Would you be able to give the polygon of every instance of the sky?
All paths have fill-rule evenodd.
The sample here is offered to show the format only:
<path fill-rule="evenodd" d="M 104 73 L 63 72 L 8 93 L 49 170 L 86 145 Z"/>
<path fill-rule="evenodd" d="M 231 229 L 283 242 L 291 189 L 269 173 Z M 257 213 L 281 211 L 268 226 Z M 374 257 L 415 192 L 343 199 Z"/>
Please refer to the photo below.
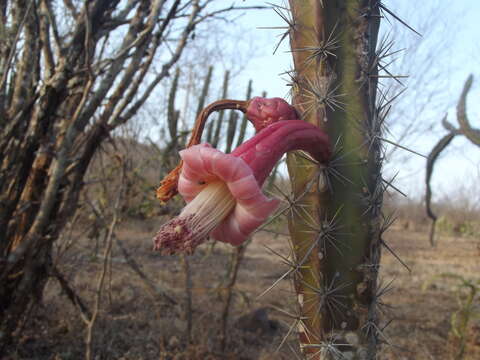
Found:
<path fill-rule="evenodd" d="M 410 76 L 404 82 L 406 90 L 392 110 L 392 133 L 385 136 L 396 142 L 403 127 L 398 125 L 407 118 L 419 128 L 418 133 L 401 140 L 413 149 L 426 155 L 445 132 L 439 122 L 447 112 L 449 122 L 456 124 L 455 107 L 465 80 L 470 73 L 474 73 L 475 81 L 466 103 L 470 121 L 473 126 L 480 128 L 480 102 L 478 98 L 480 91 L 480 45 L 478 45 L 480 4 L 479 0 L 460 0 L 453 2 L 445 0 L 407 1 L 387 1 L 383 3 L 413 27 L 421 32 L 423 36 L 419 37 L 390 17 L 382 20 L 381 35 L 388 34 L 400 48 L 405 48 L 393 68 Z M 254 80 L 254 94 L 264 90 L 271 96 L 287 97 L 288 91 L 281 74 L 291 67 L 291 58 L 288 47 L 288 41 L 284 41 L 276 53 L 272 54 L 282 30 L 261 28 L 284 26 L 283 22 L 273 10 L 250 11 L 239 19 L 254 54 L 241 74 L 241 78 Z M 436 164 L 433 180 L 435 198 L 455 197 L 459 191 L 470 194 L 470 199 L 480 200 L 480 190 L 477 184 L 480 177 L 480 148 L 459 137 L 445 151 Z M 397 150 L 385 170 L 388 175 L 400 171 L 396 184 L 413 199 L 423 196 L 425 159 Z M 235 2 L 239 5 L 266 5 L 264 1 L 247 0 Z M 273 0 L 267 2 L 282 5 L 283 1 Z"/>

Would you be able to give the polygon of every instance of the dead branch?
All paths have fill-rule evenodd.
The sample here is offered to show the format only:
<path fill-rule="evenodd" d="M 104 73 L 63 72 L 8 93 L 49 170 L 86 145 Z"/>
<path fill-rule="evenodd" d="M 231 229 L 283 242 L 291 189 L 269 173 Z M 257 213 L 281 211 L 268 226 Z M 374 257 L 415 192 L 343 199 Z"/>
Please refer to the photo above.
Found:
<path fill-rule="evenodd" d="M 436 214 L 433 211 L 431 205 L 432 194 L 431 187 L 431 180 L 433 173 L 435 163 L 442 151 L 448 146 L 455 136 L 457 134 L 450 132 L 442 138 L 440 140 L 434 147 L 428 156 L 427 160 L 426 171 L 426 197 L 425 199 L 427 216 L 432 220 L 429 237 L 430 242 L 431 246 L 435 245 L 434 237 L 435 233 L 435 229 L 437 218 Z"/>
<path fill-rule="evenodd" d="M 121 189 L 118 192 L 114 207 L 113 217 L 107 232 L 105 242 L 105 250 L 103 256 L 103 265 L 102 270 L 97 279 L 97 283 L 93 310 L 92 315 L 84 320 L 87 326 L 87 330 L 85 340 L 85 360 L 92 360 L 92 342 L 94 327 L 98 316 L 103 289 L 111 254 L 113 243 L 115 227 L 117 225 L 120 206 L 120 202 L 122 195 L 124 182 L 122 181 Z"/>
<path fill-rule="evenodd" d="M 476 129 L 471 126 L 466 113 L 466 98 L 471 88 L 473 81 L 473 75 L 470 75 L 467 79 L 465 83 L 457 105 L 457 120 L 459 127 L 457 130 L 452 124 L 447 121 L 447 115 L 442 120 L 442 124 L 449 133 L 443 136 L 433 148 L 427 159 L 426 170 L 426 208 L 427 216 L 432 220 L 429 237 L 430 243 L 433 247 L 435 243 L 434 239 L 437 216 L 433 211 L 431 204 L 432 200 L 431 180 L 435 163 L 437 161 L 440 154 L 451 142 L 456 135 L 463 135 L 475 145 L 480 146 L 480 130 Z"/>
<path fill-rule="evenodd" d="M 233 292 L 234 288 L 237 278 L 239 269 L 243 259 L 245 252 L 249 242 L 248 242 L 236 248 L 232 254 L 230 260 L 230 268 L 228 274 L 227 273 L 228 278 L 226 286 L 224 291 L 226 296 L 221 315 L 220 343 L 220 348 L 223 353 L 225 350 L 227 338 L 227 329 L 229 314 L 233 296 Z"/>
<path fill-rule="evenodd" d="M 122 241 L 117 238 L 116 240 L 119 247 L 127 263 L 133 271 L 141 279 L 147 290 L 152 296 L 152 297 L 158 301 L 162 301 L 167 300 L 170 305 L 177 305 L 178 303 L 175 299 L 168 295 L 168 291 L 156 283 L 151 279 L 142 271 L 141 267 L 127 250 Z"/>
<path fill-rule="evenodd" d="M 187 343 L 190 343 L 191 339 L 193 322 L 192 318 L 193 314 L 192 301 L 192 284 L 190 268 L 188 259 L 185 254 L 180 254 L 180 260 L 182 267 L 184 275 L 184 284 L 185 290 L 184 305 L 184 318 L 187 322 L 186 333 L 186 337 Z"/>
<path fill-rule="evenodd" d="M 72 304 L 80 310 L 83 318 L 88 319 L 92 317 L 92 313 L 87 306 L 84 301 L 75 291 L 70 285 L 63 275 L 55 265 L 51 271 L 52 276 L 56 278 L 65 294 Z"/>
<path fill-rule="evenodd" d="M 466 111 L 466 98 L 471 88 L 473 81 L 473 75 L 471 74 L 467 79 L 465 83 L 459 100 L 457 106 L 457 120 L 460 126 L 460 132 L 475 145 L 480 146 L 480 129 L 476 129 L 471 127 Z"/>

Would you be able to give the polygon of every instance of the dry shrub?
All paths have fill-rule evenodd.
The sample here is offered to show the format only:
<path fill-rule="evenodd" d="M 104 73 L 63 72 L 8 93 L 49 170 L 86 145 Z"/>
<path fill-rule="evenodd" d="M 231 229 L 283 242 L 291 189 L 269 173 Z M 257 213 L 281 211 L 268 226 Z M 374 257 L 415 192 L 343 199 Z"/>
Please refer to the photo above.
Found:
<path fill-rule="evenodd" d="M 440 199 L 433 204 L 433 208 L 438 216 L 437 228 L 440 233 L 459 236 L 478 236 L 480 233 L 480 209 L 479 202 L 480 192 L 475 189 L 475 183 L 469 186 L 463 185 L 453 192 L 444 194 Z M 415 231 L 428 231 L 426 227 L 430 226 L 430 221 L 426 215 L 424 199 L 414 198 L 407 198 L 397 195 L 387 196 L 385 202 L 385 206 L 388 212 L 395 212 L 398 220 L 397 225 L 404 229 Z"/>

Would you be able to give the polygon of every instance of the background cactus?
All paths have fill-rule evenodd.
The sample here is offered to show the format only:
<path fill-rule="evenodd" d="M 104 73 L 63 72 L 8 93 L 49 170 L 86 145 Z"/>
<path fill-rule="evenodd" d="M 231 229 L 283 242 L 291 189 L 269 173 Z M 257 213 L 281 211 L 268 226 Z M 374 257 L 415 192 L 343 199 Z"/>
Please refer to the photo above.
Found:
<path fill-rule="evenodd" d="M 290 73 L 294 104 L 304 120 L 313 123 L 328 132 L 332 143 L 334 154 L 329 164 L 322 168 L 302 153 L 289 154 L 287 162 L 292 184 L 293 196 L 289 220 L 293 257 L 294 277 L 299 306 L 298 321 L 301 347 L 309 359 L 373 359 L 376 355 L 380 329 L 377 309 L 379 292 L 377 282 L 382 240 L 382 197 L 385 189 L 381 176 L 382 150 L 380 140 L 383 122 L 382 109 L 376 106 L 379 55 L 375 52 L 380 20 L 380 2 L 371 0 L 349 0 L 338 2 L 289 0 L 290 9 L 277 8 L 287 22 L 295 68 Z"/>

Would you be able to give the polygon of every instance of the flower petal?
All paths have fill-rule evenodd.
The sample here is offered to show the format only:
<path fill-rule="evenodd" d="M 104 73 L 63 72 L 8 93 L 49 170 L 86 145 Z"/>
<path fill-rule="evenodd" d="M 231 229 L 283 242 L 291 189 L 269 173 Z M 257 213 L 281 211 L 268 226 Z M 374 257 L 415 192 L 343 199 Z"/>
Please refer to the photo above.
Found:
<path fill-rule="evenodd" d="M 237 245 L 245 241 L 252 232 L 261 225 L 278 206 L 279 201 L 275 199 L 269 199 L 263 194 L 256 178 L 250 167 L 243 159 L 229 154 L 225 154 L 211 147 L 201 144 L 189 148 L 181 152 L 181 156 L 184 162 L 177 189 L 188 203 L 203 190 L 209 181 L 222 181 L 227 184 L 229 190 L 236 202 L 234 210 L 211 234 L 215 239 Z"/>
<path fill-rule="evenodd" d="M 248 165 L 241 159 L 229 154 L 225 154 L 218 150 L 210 147 L 208 144 L 199 144 L 181 151 L 180 155 L 183 161 L 183 165 L 178 184 L 179 193 L 188 201 L 204 189 L 206 183 L 218 180 L 221 180 L 227 183 L 235 182 L 245 177 L 250 177 L 254 180 L 252 171 Z M 258 184 L 254 183 L 258 189 Z"/>
<path fill-rule="evenodd" d="M 199 193 L 204 189 L 207 183 L 218 180 L 218 177 L 212 172 L 212 161 L 217 157 L 221 157 L 223 154 L 206 143 L 193 146 L 184 150 L 180 151 L 180 155 L 183 161 L 182 169 L 180 175 L 178 183 L 178 191 L 187 202 L 189 202 Z"/>
<path fill-rule="evenodd" d="M 270 215 L 278 206 L 280 202 L 278 199 L 269 199 L 262 195 L 265 199 L 252 206 L 245 207 L 238 203 L 237 204 L 232 214 L 213 231 L 211 235 L 217 240 L 230 243 L 231 245 L 237 246 L 244 242 L 253 231 L 263 224 Z"/>
<path fill-rule="evenodd" d="M 227 183 L 234 182 L 245 177 L 253 174 L 250 168 L 243 160 L 239 158 L 229 154 L 224 155 L 215 158 L 212 165 L 214 173 L 223 181 Z"/>

